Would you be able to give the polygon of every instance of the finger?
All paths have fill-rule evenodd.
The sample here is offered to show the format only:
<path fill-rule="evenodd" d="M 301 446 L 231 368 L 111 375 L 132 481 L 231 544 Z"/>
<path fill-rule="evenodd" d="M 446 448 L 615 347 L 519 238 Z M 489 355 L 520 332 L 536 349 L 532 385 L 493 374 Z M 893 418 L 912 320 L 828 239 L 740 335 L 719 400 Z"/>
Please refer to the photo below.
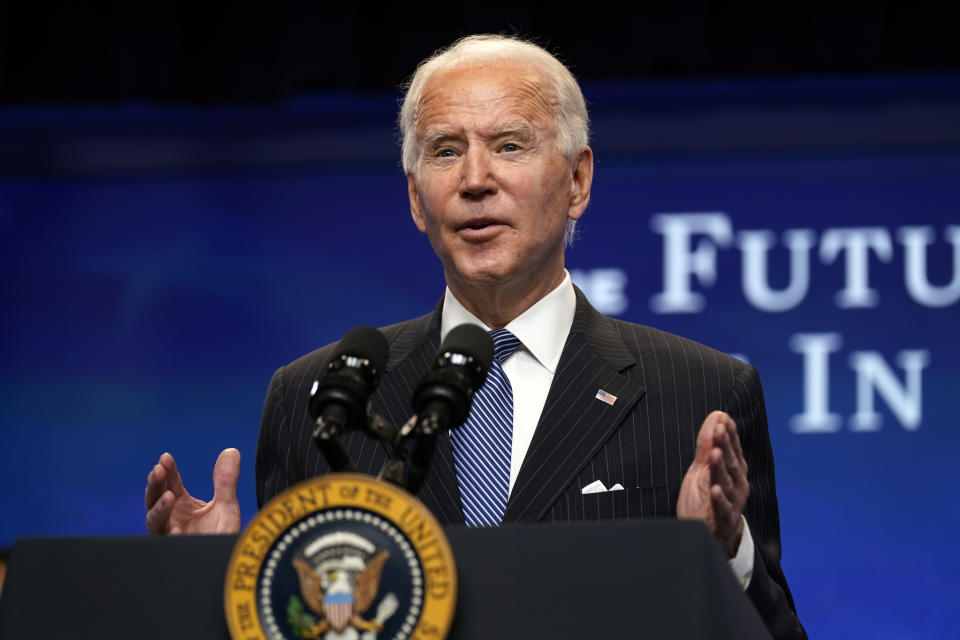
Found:
<path fill-rule="evenodd" d="M 718 446 L 722 452 L 723 456 L 724 464 L 732 477 L 740 473 L 740 461 L 736 454 L 728 431 L 725 429 L 720 437 Z"/>
<path fill-rule="evenodd" d="M 746 463 L 744 456 L 736 424 L 734 420 L 728 416 L 729 420 L 727 424 L 727 432 L 729 437 L 735 454 L 745 467 Z"/>
<path fill-rule="evenodd" d="M 715 446 L 723 451 L 728 472 L 736 485 L 741 487 L 747 483 L 747 466 L 740 447 L 739 438 L 736 428 L 736 424 L 728 414 L 719 412 L 714 435 Z"/>
<path fill-rule="evenodd" d="M 728 425 L 731 421 L 728 415 L 721 411 L 715 411 L 710 414 L 705 422 L 705 427 L 708 421 L 711 426 L 711 430 L 710 434 L 712 439 L 712 447 L 722 448 L 724 446 L 723 441 L 728 429 Z"/>
<path fill-rule="evenodd" d="M 159 498 L 146 515 L 145 521 L 147 530 L 153 534 L 160 534 L 167 533 L 169 529 L 169 524 L 172 508 L 175 502 L 175 498 L 171 491 L 165 491 Z"/>
<path fill-rule="evenodd" d="M 159 464 L 164 467 L 167 475 L 167 488 L 173 492 L 174 496 L 178 497 L 182 495 L 185 491 L 182 480 L 177 467 L 174 457 L 170 453 L 166 452 L 160 456 Z"/>
<path fill-rule="evenodd" d="M 723 543 L 725 547 L 728 547 L 735 533 L 740 515 L 721 489 L 716 485 L 711 488 L 711 502 L 713 510 L 716 530 L 715 534 Z"/>
<path fill-rule="evenodd" d="M 736 522 L 740 516 L 740 512 L 718 485 L 714 485 L 711 489 L 711 501 L 715 518 L 724 535 L 728 534 L 735 530 Z"/>
<path fill-rule="evenodd" d="M 735 488 L 734 483 L 729 470 L 726 465 L 726 460 L 722 449 L 716 448 L 712 451 L 710 467 L 710 480 L 711 488 L 718 485 L 728 498 L 732 499 Z"/>
<path fill-rule="evenodd" d="M 221 452 L 215 464 L 213 473 L 214 497 L 218 502 L 237 503 L 236 491 L 239 475 L 241 456 L 240 452 L 234 448 L 228 448 Z"/>
<path fill-rule="evenodd" d="M 156 464 L 148 475 L 144 501 L 147 509 L 151 509 L 160 497 L 166 490 L 166 472 L 163 466 Z"/>
<path fill-rule="evenodd" d="M 728 471 L 736 487 L 741 490 L 749 485 L 748 476 L 748 467 L 743 455 L 735 425 L 731 418 L 721 439 L 724 453 L 725 462 Z"/>
<path fill-rule="evenodd" d="M 735 511 L 734 505 L 728 498 L 726 494 L 719 485 L 712 485 L 710 494 L 715 516 L 720 521 L 726 523 L 730 522 Z"/>
<path fill-rule="evenodd" d="M 715 433 L 718 421 L 724 414 L 718 411 L 715 411 L 708 415 L 702 424 L 697 437 L 696 448 L 695 461 L 704 464 L 708 464 L 711 450 L 714 448 Z"/>

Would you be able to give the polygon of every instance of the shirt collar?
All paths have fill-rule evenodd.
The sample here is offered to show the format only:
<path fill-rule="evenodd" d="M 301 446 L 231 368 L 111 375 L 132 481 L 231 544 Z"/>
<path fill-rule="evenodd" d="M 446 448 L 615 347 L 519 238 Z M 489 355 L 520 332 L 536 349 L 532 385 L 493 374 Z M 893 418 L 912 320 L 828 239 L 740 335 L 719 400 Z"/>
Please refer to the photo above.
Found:
<path fill-rule="evenodd" d="M 525 349 L 551 374 L 555 373 L 562 351 L 573 322 L 576 308 L 576 297 L 569 273 L 565 271 L 563 281 L 553 290 L 513 320 L 505 327 L 521 341 Z M 455 326 L 466 323 L 478 325 L 489 331 L 488 327 L 464 307 L 447 287 L 445 295 L 441 319 L 441 342 Z"/>

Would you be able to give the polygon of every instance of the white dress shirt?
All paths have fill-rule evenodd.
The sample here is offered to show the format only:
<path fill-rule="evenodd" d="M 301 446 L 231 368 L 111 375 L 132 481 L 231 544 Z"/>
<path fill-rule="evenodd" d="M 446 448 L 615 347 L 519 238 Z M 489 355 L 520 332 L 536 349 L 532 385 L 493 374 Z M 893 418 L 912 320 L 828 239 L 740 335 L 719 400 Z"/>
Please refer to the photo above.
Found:
<path fill-rule="evenodd" d="M 576 309 L 576 297 L 569 273 L 565 271 L 565 278 L 556 288 L 504 327 L 520 340 L 523 345 L 502 363 L 503 370 L 512 385 L 514 401 L 514 417 L 509 492 L 512 491 L 544 406 L 564 346 L 572 325 Z M 445 294 L 441 320 L 441 342 L 453 328 L 462 324 L 475 324 L 490 332 L 491 329 L 465 308 L 447 287 Z M 754 544 L 748 527 L 744 519 L 743 535 L 737 553 L 729 562 L 744 591 L 749 584 L 753 568 Z"/>

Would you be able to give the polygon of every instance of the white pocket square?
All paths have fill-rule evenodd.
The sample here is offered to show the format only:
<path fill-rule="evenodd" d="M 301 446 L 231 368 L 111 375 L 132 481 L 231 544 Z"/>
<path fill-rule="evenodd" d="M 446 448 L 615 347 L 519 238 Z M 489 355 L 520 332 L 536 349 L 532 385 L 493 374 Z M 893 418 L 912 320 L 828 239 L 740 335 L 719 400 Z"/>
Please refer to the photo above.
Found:
<path fill-rule="evenodd" d="M 581 492 L 585 495 L 588 494 L 599 493 L 613 491 L 624 490 L 624 487 L 618 482 L 608 489 L 605 486 L 599 479 L 582 488 Z"/>

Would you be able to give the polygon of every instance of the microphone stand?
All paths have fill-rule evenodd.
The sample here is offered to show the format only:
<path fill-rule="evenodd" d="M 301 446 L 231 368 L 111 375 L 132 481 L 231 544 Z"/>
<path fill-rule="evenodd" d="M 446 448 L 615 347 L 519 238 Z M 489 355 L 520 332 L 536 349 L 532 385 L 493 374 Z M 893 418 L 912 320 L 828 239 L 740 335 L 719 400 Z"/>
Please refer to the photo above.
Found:
<path fill-rule="evenodd" d="M 374 439 L 386 444 L 391 453 L 377 477 L 400 487 L 412 494 L 416 493 L 425 478 L 436 443 L 436 431 L 429 433 L 419 433 L 415 436 L 412 454 L 408 449 L 410 432 L 417 419 L 414 415 L 405 425 L 405 431 L 399 430 L 390 422 L 378 414 L 369 414 L 361 430 Z M 357 470 L 338 439 L 346 430 L 334 421 L 321 418 L 317 419 L 313 435 L 314 440 L 328 464 L 332 472 L 354 472 Z"/>

